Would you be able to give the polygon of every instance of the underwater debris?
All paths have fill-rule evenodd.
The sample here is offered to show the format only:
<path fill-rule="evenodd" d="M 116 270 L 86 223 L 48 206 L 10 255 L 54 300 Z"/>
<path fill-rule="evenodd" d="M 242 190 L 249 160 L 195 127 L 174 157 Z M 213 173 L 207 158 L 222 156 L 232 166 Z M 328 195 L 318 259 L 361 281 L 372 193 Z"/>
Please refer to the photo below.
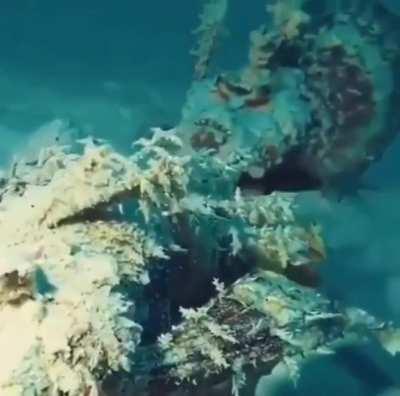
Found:
<path fill-rule="evenodd" d="M 14 192 L 12 177 L 5 188 L 1 204 L 0 231 L 1 235 L 0 256 L 9 259 L 4 281 L 0 282 L 2 301 L 0 308 L 0 340 L 10 358 L 0 373 L 0 388 L 3 395 L 21 395 L 28 391 L 46 395 L 61 392 L 69 396 L 79 396 L 99 387 L 110 375 L 128 372 L 136 390 L 149 389 L 154 381 L 160 380 L 168 390 L 178 382 L 193 387 L 202 378 L 212 383 L 235 374 L 238 388 L 241 366 L 245 372 L 252 364 L 259 363 L 266 373 L 279 361 L 297 362 L 297 357 L 317 352 L 346 336 L 347 311 L 332 310 L 330 303 L 312 289 L 301 287 L 290 269 L 309 265 L 324 258 L 325 252 L 318 227 L 300 224 L 293 210 L 293 195 L 278 193 L 265 196 L 242 197 L 230 173 L 220 173 L 222 163 L 200 153 L 189 159 L 181 155 L 182 146 L 176 132 L 155 130 L 151 138 L 138 141 L 132 157 L 121 156 L 107 146 L 89 147 L 80 155 L 64 153 L 63 165 L 47 183 L 35 184 L 28 176 L 22 192 Z M 174 272 L 173 252 L 184 254 L 187 266 L 208 269 L 208 278 L 217 276 L 222 262 L 229 257 L 233 266 L 236 260 L 252 263 L 246 271 L 223 286 L 217 282 L 217 295 L 200 307 L 180 308 L 181 318 L 168 333 L 159 337 L 161 349 L 148 356 L 139 345 L 146 302 L 144 295 L 146 286 L 151 280 L 150 269 L 162 262 Z M 213 170 L 218 177 L 199 184 L 199 169 Z M 222 180 L 228 187 L 221 198 L 211 193 Z M 47 171 L 44 163 L 31 166 L 33 174 Z M 369 330 L 373 321 L 358 326 L 363 332 Z M 165 230 L 163 235 L 155 231 L 161 226 Z M 170 286 L 176 288 L 176 278 Z M 81 195 L 73 194 L 74 187 Z"/>
<path fill-rule="evenodd" d="M 333 190 L 343 177 L 354 175 L 356 180 L 373 163 L 378 160 L 398 131 L 399 120 L 389 116 L 395 104 L 395 93 L 398 89 L 394 74 L 396 63 L 388 55 L 392 50 L 385 40 L 384 17 L 378 12 L 374 15 L 372 2 L 360 11 L 361 18 L 352 17 L 350 8 L 342 5 L 331 14 L 329 3 L 320 5 L 331 18 L 315 18 L 309 9 L 310 1 L 279 1 L 267 7 L 270 21 L 251 33 L 249 62 L 245 67 L 236 71 L 224 72 L 194 84 L 189 92 L 180 126 L 185 146 L 194 150 L 211 150 L 224 161 L 245 158 L 238 185 L 258 190 L 264 193 L 275 191 L 295 191 L 311 189 Z M 378 27 L 373 31 L 365 27 L 371 25 Z"/>
<path fill-rule="evenodd" d="M 263 270 L 254 276 L 243 277 L 231 286 L 221 292 L 206 305 L 196 310 L 185 310 L 183 314 L 183 322 L 169 333 L 159 336 L 159 345 L 164 362 L 158 367 L 155 376 L 162 378 L 172 390 L 178 383 L 181 387 L 191 389 L 220 382 L 222 378 L 232 376 L 232 386 L 236 389 L 235 377 L 239 361 L 243 379 L 251 371 L 268 373 L 278 364 L 285 364 L 294 380 L 298 375 L 299 365 L 302 359 L 320 354 L 333 353 L 334 348 L 354 342 L 354 337 L 361 337 L 358 327 L 363 328 L 366 336 L 369 331 L 372 336 L 381 332 L 379 322 L 369 318 L 368 323 L 358 318 L 350 311 L 334 308 L 330 302 L 310 289 L 302 287 L 281 275 Z"/>
<path fill-rule="evenodd" d="M 229 381 L 236 396 L 245 385 L 247 374 L 266 374 L 279 364 L 286 365 L 293 379 L 297 379 L 300 362 L 312 355 L 330 353 L 344 342 L 356 343 L 375 336 L 390 353 L 399 353 L 399 331 L 360 310 L 337 306 L 317 292 L 318 278 L 315 266 L 327 258 L 319 224 L 306 224 L 296 216 L 293 191 L 328 187 L 349 175 L 359 176 L 385 149 L 393 135 L 388 116 L 394 90 L 393 67 L 385 47 L 379 44 L 385 29 L 368 29 L 366 22 L 345 14 L 314 20 L 305 0 L 277 1 L 267 9 L 270 21 L 251 34 L 248 64 L 242 69 L 208 77 L 208 63 L 227 10 L 228 1 L 207 1 L 201 19 L 196 81 L 189 92 L 180 123 L 175 128 L 153 129 L 150 138 L 135 141 L 130 156 L 121 155 L 103 141 L 91 138 L 77 142 L 84 146 L 81 152 L 58 146 L 43 148 L 36 159 L 18 159 L 2 182 L 0 193 L 0 345 L 8 361 L 0 367 L 0 394 L 6 396 L 42 395 L 93 396 L 101 392 L 119 396 L 117 389 L 106 390 L 107 382 L 119 377 L 136 396 L 160 389 L 166 394 L 177 387 L 194 390 Z M 163 321 L 149 337 L 143 327 Z"/>
<path fill-rule="evenodd" d="M 195 79 L 204 79 L 207 75 L 210 61 L 212 57 L 216 46 L 223 30 L 223 24 L 228 10 L 229 0 L 204 0 L 203 10 L 200 16 L 200 25 L 195 29 L 195 33 L 199 36 L 198 43 L 198 47 L 192 50 L 192 55 L 196 56 L 195 73 Z"/>

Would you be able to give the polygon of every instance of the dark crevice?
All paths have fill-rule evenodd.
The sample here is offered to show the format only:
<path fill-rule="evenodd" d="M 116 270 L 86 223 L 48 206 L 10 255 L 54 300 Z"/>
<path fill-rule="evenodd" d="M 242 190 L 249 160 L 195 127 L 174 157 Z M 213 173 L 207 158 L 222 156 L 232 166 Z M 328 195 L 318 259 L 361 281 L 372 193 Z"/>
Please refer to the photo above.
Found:
<path fill-rule="evenodd" d="M 124 192 L 115 196 L 109 201 L 104 203 L 100 203 L 92 207 L 84 209 L 73 215 L 60 220 L 56 225 L 59 226 L 88 222 L 104 221 L 113 222 L 121 222 L 129 220 L 129 217 L 126 213 L 132 212 L 126 208 L 131 206 L 130 202 L 132 196 L 132 192 Z M 119 207 L 121 204 L 124 210 L 120 211 Z"/>
<path fill-rule="evenodd" d="M 259 178 L 255 178 L 247 173 L 243 173 L 239 180 L 238 185 L 242 190 L 256 191 L 261 194 L 268 195 L 276 191 L 287 192 L 298 192 L 303 191 L 318 190 L 323 187 L 322 181 L 315 175 L 306 169 L 302 162 L 300 154 L 295 151 L 286 156 L 282 163 L 266 171 L 263 176 Z"/>

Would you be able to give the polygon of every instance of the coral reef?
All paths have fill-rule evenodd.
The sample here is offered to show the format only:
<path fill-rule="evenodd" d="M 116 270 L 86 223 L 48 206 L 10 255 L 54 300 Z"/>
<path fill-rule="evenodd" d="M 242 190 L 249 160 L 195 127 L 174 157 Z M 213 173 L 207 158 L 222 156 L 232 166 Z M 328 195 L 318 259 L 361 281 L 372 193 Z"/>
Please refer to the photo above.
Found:
<path fill-rule="evenodd" d="M 222 180 L 209 178 L 206 188 L 199 182 L 196 166 L 223 176 L 220 161 L 210 162 L 208 156 L 202 154 L 189 158 L 181 155 L 182 146 L 175 132 L 155 130 L 151 139 L 138 141 L 132 157 L 123 157 L 104 145 L 97 146 L 92 140 L 86 142 L 82 153 L 74 155 L 55 148 L 44 162 L 33 164 L 17 163 L 14 172 L 3 188 L 1 206 L 1 255 L 4 259 L 1 278 L 0 339 L 9 359 L 0 372 L 0 388 L 3 395 L 21 395 L 27 392 L 44 395 L 61 394 L 75 396 L 97 392 L 99 384 L 113 372 L 132 372 L 129 377 L 150 389 L 157 378 L 167 387 L 180 382 L 193 386 L 197 381 L 236 372 L 252 363 L 262 362 L 271 368 L 274 364 L 326 347 L 352 333 L 347 328 L 349 317 L 345 311 L 331 310 L 328 302 L 312 290 L 298 285 L 301 279 L 288 268 L 309 265 L 323 259 L 325 252 L 318 228 L 301 224 L 295 217 L 293 195 L 275 194 L 263 197 L 242 197 L 238 191 L 220 199 L 210 193 Z M 251 264 L 246 271 L 251 273 L 226 286 L 215 279 L 217 294 L 203 307 L 180 309 L 182 320 L 171 332 L 160 336 L 160 349 L 140 369 L 138 365 L 144 357 L 137 350 L 142 331 L 135 314 L 138 303 L 146 304 L 142 296 L 150 279 L 151 268 L 163 262 L 172 269 L 177 263 L 167 261 L 177 252 L 186 252 L 187 266 L 208 268 L 209 274 L 217 274 L 223 260 L 229 259 L 231 272 L 240 261 Z M 155 232 L 164 223 L 165 235 Z M 234 183 L 228 172 L 224 183 Z M 186 235 L 182 240 L 181 229 L 184 222 Z M 53 162 L 50 177 L 46 165 Z M 129 295 L 137 295 L 137 303 Z M 211 231 L 214 238 L 206 238 Z M 369 323 L 361 326 L 367 330 Z"/>
<path fill-rule="evenodd" d="M 349 176 L 359 176 L 374 162 L 378 160 L 398 130 L 399 119 L 388 116 L 395 103 L 397 82 L 394 76 L 396 53 L 385 29 L 386 19 L 375 9 L 380 6 L 372 2 L 362 6 L 358 18 L 353 16 L 356 12 L 347 5 L 339 5 L 332 11 L 329 3 L 321 4 L 321 15 L 312 15 L 312 1 L 279 1 L 267 6 L 269 22 L 251 33 L 249 62 L 242 70 L 221 73 L 215 77 L 195 83 L 189 93 L 182 119 L 183 137 L 194 150 L 214 149 L 221 158 L 235 157 L 248 153 L 251 158 L 243 168 L 241 186 L 246 187 L 256 186 L 264 192 L 292 189 L 293 179 L 304 180 L 298 189 L 315 188 L 340 189 Z M 292 181 L 288 187 L 278 180 L 290 177 Z"/>
<path fill-rule="evenodd" d="M 333 303 L 319 293 L 317 267 L 327 256 L 319 224 L 306 222 L 297 215 L 295 190 L 331 187 L 349 174 L 359 175 L 379 157 L 393 136 L 394 126 L 389 119 L 395 88 L 390 50 L 380 44 L 385 32 L 368 28 L 365 22 L 350 16 L 345 8 L 320 18 L 313 18 L 307 0 L 278 1 L 267 7 L 269 22 L 251 34 L 249 60 L 243 69 L 208 77 L 208 64 L 228 6 L 228 1 L 207 1 L 198 32 L 201 36 L 196 67 L 197 79 L 190 90 L 179 125 L 168 130 L 152 129 L 150 137 L 135 140 L 130 157 L 118 153 L 105 143 L 94 138 L 79 140 L 70 147 L 58 145 L 43 148 L 37 156 L 18 159 L 2 180 L 0 194 L 0 344 L 7 361 L 0 367 L 0 394 L 6 396 L 40 395 L 95 396 L 100 392 L 123 396 L 122 384 L 128 384 L 133 395 L 167 394 L 179 387 L 196 392 L 226 382 L 236 396 L 246 385 L 246 377 L 268 374 L 276 365 L 285 364 L 295 380 L 300 362 L 313 354 L 331 353 L 339 344 L 360 342 L 373 336 L 392 354 L 399 352 L 399 331 L 360 310 Z"/>
<path fill-rule="evenodd" d="M 0 387 L 2 395 L 53 394 L 83 395 L 96 386 L 96 381 L 112 370 L 129 369 L 131 356 L 140 338 L 140 327 L 132 319 L 134 304 L 114 288 L 124 282 L 147 283 L 146 263 L 153 258 L 166 258 L 164 251 L 151 237 L 132 224 L 113 220 L 114 213 L 113 201 L 123 193 L 152 201 L 163 196 L 173 199 L 174 177 L 162 180 L 163 172 L 175 172 L 162 157 L 162 148 L 158 146 L 160 162 L 154 156 L 149 166 L 135 167 L 135 160 L 129 160 L 104 147 L 87 146 L 82 156 L 56 151 L 45 160 L 34 165 L 18 164 L 2 193 L 0 226 L 2 263 L 0 316 L 3 324 L 0 331 L 3 352 L 8 355 L 7 365 L 2 365 L 0 376 Z M 145 157 L 146 147 L 138 155 Z M 160 171 L 155 171 L 155 166 L 161 166 Z M 49 164 L 52 173 L 49 177 Z"/>
<path fill-rule="evenodd" d="M 209 388 L 213 382 L 218 382 L 228 372 L 231 376 L 232 393 L 236 395 L 245 383 L 246 373 L 256 372 L 269 373 L 279 362 L 285 362 L 294 381 L 298 375 L 300 361 L 308 357 L 320 354 L 333 353 L 333 348 L 353 342 L 355 337 L 360 337 L 360 327 L 383 338 L 391 336 L 393 330 L 383 328 L 381 324 L 358 310 L 341 311 L 334 308 L 330 302 L 310 289 L 302 287 L 290 281 L 285 277 L 266 270 L 255 275 L 242 278 L 227 289 L 220 289 L 216 297 L 208 304 L 196 310 L 183 310 L 183 323 L 173 329 L 170 333 L 160 336 L 159 343 L 168 377 L 187 384 L 193 388 L 206 384 Z M 383 343 L 390 349 L 390 342 Z M 160 370 L 159 374 L 167 375 Z"/>

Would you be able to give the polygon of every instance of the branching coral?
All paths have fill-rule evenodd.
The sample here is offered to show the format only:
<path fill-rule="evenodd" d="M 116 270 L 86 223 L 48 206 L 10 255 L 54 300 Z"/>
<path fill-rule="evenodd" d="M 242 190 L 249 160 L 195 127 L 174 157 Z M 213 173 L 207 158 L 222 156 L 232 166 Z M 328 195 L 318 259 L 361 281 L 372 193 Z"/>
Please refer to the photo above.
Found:
<path fill-rule="evenodd" d="M 162 132 L 155 129 L 152 138 L 139 141 L 132 157 L 121 156 L 108 147 L 89 145 L 79 156 L 55 151 L 62 160 L 47 184 L 41 178 L 24 180 L 26 172 L 18 173 L 22 189 L 16 189 L 12 177 L 4 187 L 1 205 L 0 231 L 1 235 L 0 255 L 5 261 L 0 279 L 0 319 L 3 324 L 0 330 L 0 342 L 10 358 L 0 371 L 0 390 L 6 396 L 35 392 L 42 395 L 62 393 L 70 396 L 81 395 L 95 390 L 110 373 L 133 370 L 131 375 L 149 386 L 154 379 L 154 365 L 158 367 L 160 380 L 168 386 L 174 386 L 176 381 L 193 386 L 201 377 L 207 381 L 217 376 L 235 376 L 235 389 L 244 381 L 240 372 L 258 362 L 267 371 L 280 361 L 296 362 L 298 357 L 323 349 L 338 339 L 338 327 L 346 336 L 350 318 L 345 310 L 332 310 L 329 303 L 311 289 L 303 288 L 284 276 L 300 281 L 287 270 L 291 267 L 306 266 L 325 255 L 318 229 L 301 224 L 295 217 L 292 195 L 274 194 L 263 197 L 244 197 L 235 188 L 235 164 L 231 164 L 231 174 L 221 160 L 200 153 L 190 158 L 181 155 L 182 146 L 175 131 Z M 238 261 L 248 262 L 244 276 L 228 281 L 227 285 L 214 281 L 218 293 L 203 307 L 181 309 L 182 321 L 160 338 L 160 349 L 147 360 L 144 372 L 138 369 L 137 362 L 143 359 L 138 350 L 142 328 L 134 319 L 137 306 L 129 295 L 140 296 L 151 279 L 151 265 L 162 261 L 173 270 L 175 263 L 167 260 L 175 251 L 185 255 L 186 265 L 210 270 L 211 277 L 217 274 L 222 260 L 230 258 L 232 274 Z M 205 184 L 198 181 L 203 168 L 214 174 Z M 33 165 L 32 174 L 47 172 L 45 163 Z M 137 204 L 133 217 L 127 214 L 129 201 Z M 393 337 L 387 332 L 381 339 L 393 346 Z M 153 232 L 162 224 L 167 228 L 161 237 Z M 227 187 L 223 193 L 215 189 L 222 183 Z M 360 327 L 367 330 L 373 322 L 369 321 Z M 282 273 L 275 275 L 265 269 Z"/>
<path fill-rule="evenodd" d="M 57 153 L 63 160 L 46 185 L 32 183 L 32 174 L 47 173 L 45 163 L 38 163 L 31 173 L 19 173 L 18 182 L 23 184 L 23 191 L 15 190 L 15 182 L 12 178 L 4 189 L 0 230 L 2 242 L 0 248 L 5 262 L 2 266 L 0 317 L 3 325 L 0 331 L 0 339 L 9 345 L 2 350 L 8 350 L 9 360 L 0 372 L 0 388 L 3 395 L 23 394 L 30 391 L 42 395 L 60 392 L 70 395 L 82 395 L 109 371 L 129 370 L 130 362 L 141 331 L 140 326 L 132 322 L 133 304 L 113 288 L 124 282 L 139 285 L 148 282 L 148 263 L 153 259 L 167 259 L 164 249 L 153 239 L 132 224 L 116 220 L 115 211 L 122 204 L 114 201 L 135 197 L 157 207 L 170 208 L 170 202 L 185 190 L 183 169 L 184 159 L 168 155 L 164 145 L 174 141 L 156 133 L 150 142 L 141 142 L 142 147 L 131 159 L 123 157 L 105 147 L 86 147 L 82 156 Z M 32 374 L 24 375 L 27 370 Z"/>
<path fill-rule="evenodd" d="M 252 277 L 244 277 L 229 288 L 222 290 L 208 305 L 197 310 L 185 311 L 183 323 L 160 337 L 159 343 L 164 355 L 164 375 L 179 382 L 198 385 L 198 381 L 212 384 L 217 375 L 227 371 L 233 376 L 233 385 L 237 386 L 234 379 L 237 374 L 235 368 L 240 361 L 240 370 L 247 372 L 257 367 L 264 373 L 268 372 L 279 362 L 285 362 L 294 378 L 298 376 L 298 363 L 307 356 L 328 353 L 338 344 L 351 341 L 357 333 L 356 327 L 363 328 L 366 336 L 368 332 L 380 336 L 387 333 L 379 322 L 361 312 L 343 311 L 334 309 L 329 301 L 311 290 L 300 286 L 281 275 L 263 271 Z"/>

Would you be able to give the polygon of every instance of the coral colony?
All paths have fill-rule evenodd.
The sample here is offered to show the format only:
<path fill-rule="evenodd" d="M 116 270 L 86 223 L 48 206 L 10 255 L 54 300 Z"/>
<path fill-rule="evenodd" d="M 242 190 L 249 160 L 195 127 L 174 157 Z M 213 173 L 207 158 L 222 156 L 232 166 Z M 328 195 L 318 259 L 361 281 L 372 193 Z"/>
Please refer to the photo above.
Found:
<path fill-rule="evenodd" d="M 286 365 L 291 376 L 296 379 L 301 362 L 313 355 L 333 353 L 336 346 L 346 342 L 361 342 L 373 336 L 393 355 L 400 349 L 400 336 L 395 328 L 358 309 L 334 304 L 317 292 L 318 279 L 316 266 L 327 257 L 319 225 L 302 222 L 296 214 L 296 191 L 305 189 L 340 190 L 350 174 L 356 178 L 384 153 L 397 128 L 393 110 L 396 88 L 393 70 L 398 59 L 392 41 L 397 15 L 381 4 L 365 1 L 354 11 L 335 0 L 313 12 L 306 0 L 283 0 L 267 5 L 264 25 L 251 33 L 248 63 L 241 69 L 212 75 L 210 62 L 224 26 L 229 0 L 206 0 L 201 17 L 196 54 L 195 78 L 183 110 L 181 122 L 172 130 L 153 129 L 151 136 L 134 141 L 131 157 L 119 154 L 106 144 L 92 139 L 76 142 L 70 147 L 44 147 L 36 160 L 17 159 L 2 185 L 0 209 L 0 342 L 3 359 L 0 368 L 0 395 L 5 396 L 27 396 L 164 395 L 180 387 L 194 394 L 228 382 L 229 392 L 238 395 L 254 375 L 266 375 L 279 365 Z"/>

